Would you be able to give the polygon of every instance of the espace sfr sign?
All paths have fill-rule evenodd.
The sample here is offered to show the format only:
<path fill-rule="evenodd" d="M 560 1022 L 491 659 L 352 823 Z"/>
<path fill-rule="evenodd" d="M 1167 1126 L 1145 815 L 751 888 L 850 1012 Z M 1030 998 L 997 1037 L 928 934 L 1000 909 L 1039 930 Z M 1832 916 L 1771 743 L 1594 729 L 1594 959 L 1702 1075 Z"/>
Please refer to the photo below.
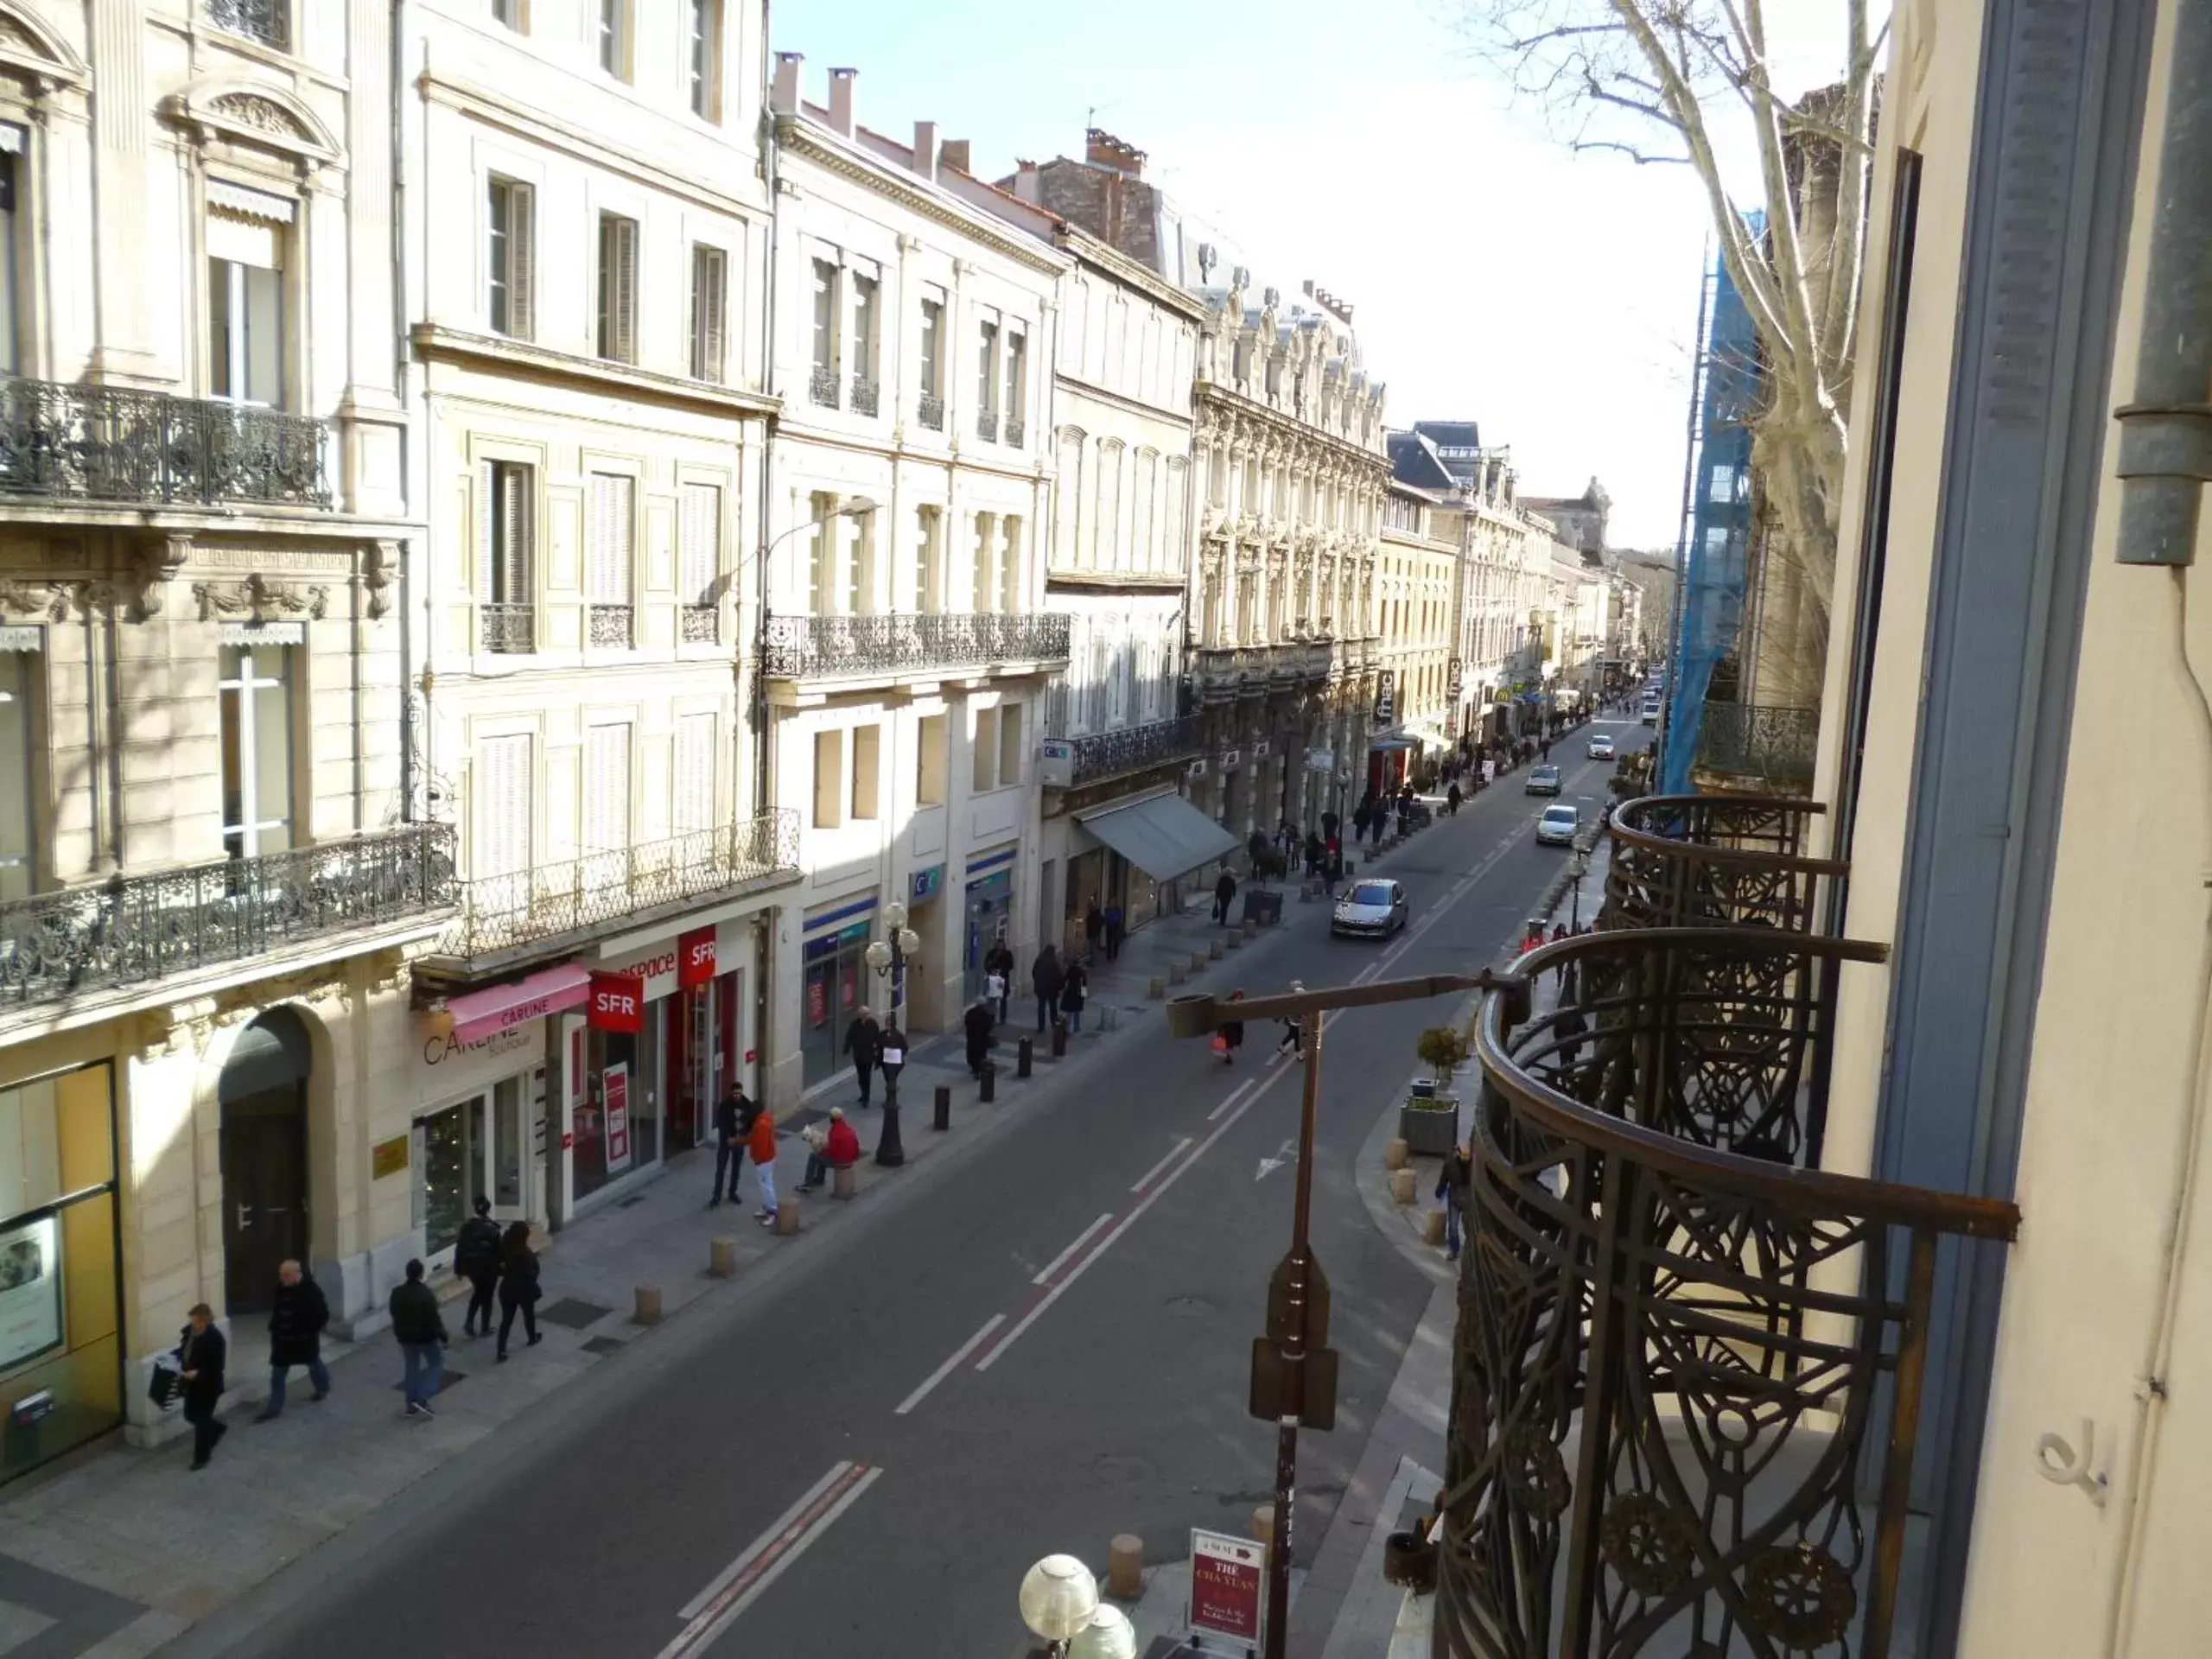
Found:
<path fill-rule="evenodd" d="M 642 1032 L 645 992 L 643 979 L 636 975 L 594 972 L 591 977 L 587 1008 L 587 1024 L 593 1028 L 607 1032 L 635 1034 Z"/>
<path fill-rule="evenodd" d="M 717 929 L 711 925 L 694 929 L 679 936 L 674 944 L 631 960 L 613 962 L 596 973 L 631 977 L 642 982 L 645 1001 L 655 1001 L 679 990 L 688 990 L 711 982 L 717 975 Z"/>

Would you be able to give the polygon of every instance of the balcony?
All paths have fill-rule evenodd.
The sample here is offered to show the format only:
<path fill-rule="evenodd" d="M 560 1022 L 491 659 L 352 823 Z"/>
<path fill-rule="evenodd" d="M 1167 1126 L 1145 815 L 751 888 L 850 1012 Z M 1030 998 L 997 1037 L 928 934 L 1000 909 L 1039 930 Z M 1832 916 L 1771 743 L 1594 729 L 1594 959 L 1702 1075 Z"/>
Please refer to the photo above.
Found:
<path fill-rule="evenodd" d="M 809 390 L 810 398 L 814 404 L 829 409 L 839 408 L 839 381 L 836 371 L 828 365 L 816 365 L 811 371 Z"/>
<path fill-rule="evenodd" d="M 616 928 L 628 929 L 799 878 L 798 812 L 779 808 L 756 817 L 652 842 L 466 882 L 461 888 L 461 912 L 441 939 L 429 965 L 450 972 L 477 974 L 496 971 L 577 948 Z"/>
<path fill-rule="evenodd" d="M 879 384 L 874 379 L 856 374 L 852 378 L 850 390 L 850 408 L 855 414 L 872 418 L 877 416 L 879 409 Z"/>
<path fill-rule="evenodd" d="M 291 0 L 207 0 L 206 12 L 209 22 L 218 29 L 253 41 L 279 52 L 289 50 L 289 12 Z"/>
<path fill-rule="evenodd" d="M 327 423 L 319 419 L 217 401 L 189 399 L 153 391 L 16 378 L 0 381 L 0 496 L 190 506 L 262 505 L 328 509 L 334 500 L 327 472 Z"/>
<path fill-rule="evenodd" d="M 998 417 L 995 410 L 987 409 L 978 411 L 976 428 L 978 436 L 987 441 L 995 441 L 998 435 Z"/>
<path fill-rule="evenodd" d="M 1802 795 L 1809 791 L 1815 771 L 1820 714 L 1816 709 L 1707 702 L 1703 705 L 1695 767 L 1724 781 L 1727 786 L 1768 794 Z"/>
<path fill-rule="evenodd" d="M 1836 971 L 1843 962 L 1879 960 L 1882 947 L 1745 929 L 1605 931 L 1550 945 L 1523 960 L 1522 982 L 1486 1000 L 1477 1037 L 1483 1088 L 1473 1114 L 1467 1246 L 1463 1251 L 1433 1651 L 1455 1659 L 1713 1659 L 1802 1653 L 1883 1655 L 1913 1624 L 1904 1557 L 1921 1531 L 1910 1509 L 1938 1259 L 1999 1247 L 2019 1223 L 2012 1205 L 1847 1177 L 1818 1167 Z M 1562 1005 L 1533 1013 L 1529 999 L 1559 969 Z"/>
<path fill-rule="evenodd" d="M 634 647 L 634 608 L 629 605 L 592 603 L 587 607 L 588 642 L 593 648 L 627 650 Z"/>
<path fill-rule="evenodd" d="M 266 855 L 118 877 L 104 885 L 35 895 L 0 905 L 0 1020 L 20 1009 L 130 990 L 182 976 L 285 959 L 265 966 L 270 973 L 296 965 L 296 952 L 327 960 L 384 944 L 376 934 L 425 931 L 456 901 L 453 829 L 447 825 L 425 823 Z"/>
<path fill-rule="evenodd" d="M 1073 751 L 1071 787 L 1193 757 L 1204 750 L 1201 717 L 1192 715 L 1141 726 L 1077 737 L 1071 741 Z"/>
<path fill-rule="evenodd" d="M 1263 694 L 1271 690 L 1289 690 L 1325 681 L 1337 656 L 1338 642 L 1327 639 L 1284 641 L 1267 645 L 1199 647 L 1192 654 L 1192 683 L 1202 701 L 1217 703 Z"/>
<path fill-rule="evenodd" d="M 720 611 L 717 605 L 684 605 L 679 612 L 681 643 L 687 645 L 714 645 L 719 643 Z"/>
<path fill-rule="evenodd" d="M 498 654 L 528 654 L 535 650 L 535 607 L 528 604 L 487 603 L 478 606 L 480 650 Z"/>
<path fill-rule="evenodd" d="M 1018 664 L 1025 667 L 1065 661 L 1069 653 L 1070 624 L 1067 616 L 1052 614 L 925 613 L 850 616 L 775 615 L 767 623 L 764 671 L 771 677 L 789 680 L 883 677 Z"/>
<path fill-rule="evenodd" d="M 942 432 L 945 426 L 945 404 L 941 395 L 928 391 L 919 394 L 918 407 L 918 417 L 920 424 L 926 429 Z"/>
<path fill-rule="evenodd" d="M 1825 807 L 1800 798 L 1720 796 L 1644 797 L 1625 802 L 1611 816 L 1611 851 L 1602 925 L 1609 927 L 1756 925 L 1802 934 L 1815 931 L 1826 884 L 1848 875 L 1848 863 L 1807 857 L 1802 852 L 1811 819 Z"/>

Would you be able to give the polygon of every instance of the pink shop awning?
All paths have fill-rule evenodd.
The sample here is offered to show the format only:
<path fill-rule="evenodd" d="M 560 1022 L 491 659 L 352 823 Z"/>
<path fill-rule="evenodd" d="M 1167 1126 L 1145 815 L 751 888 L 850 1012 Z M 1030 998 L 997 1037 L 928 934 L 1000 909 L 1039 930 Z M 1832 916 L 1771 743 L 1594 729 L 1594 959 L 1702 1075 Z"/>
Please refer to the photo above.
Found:
<path fill-rule="evenodd" d="M 586 1001 L 591 976 L 587 970 L 573 964 L 563 964 L 527 976 L 518 982 L 473 992 L 448 1001 L 448 1010 L 454 1020 L 453 1041 L 463 1043 L 478 1040 L 552 1014 L 582 1007 Z"/>

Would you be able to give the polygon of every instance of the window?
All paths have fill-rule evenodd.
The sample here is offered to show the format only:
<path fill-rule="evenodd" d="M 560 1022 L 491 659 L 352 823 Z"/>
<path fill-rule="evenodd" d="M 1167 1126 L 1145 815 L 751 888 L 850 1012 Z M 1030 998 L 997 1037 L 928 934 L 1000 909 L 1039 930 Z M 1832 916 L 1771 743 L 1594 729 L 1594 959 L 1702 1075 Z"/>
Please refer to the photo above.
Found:
<path fill-rule="evenodd" d="M 816 733 L 814 745 L 813 825 L 818 829 L 836 829 L 842 824 L 843 733 L 840 730 L 825 730 Z"/>
<path fill-rule="evenodd" d="M 525 874 L 531 867 L 531 790 L 533 737 L 526 734 L 483 739 L 478 746 L 469 807 L 473 844 L 470 875 L 477 880 Z"/>
<path fill-rule="evenodd" d="M 1140 453 L 1137 466 L 1131 537 L 1132 569 L 1148 570 L 1157 568 L 1156 513 L 1159 455 L 1149 448 Z"/>
<path fill-rule="evenodd" d="M 719 73 L 721 12 L 720 0 L 685 0 L 686 21 L 687 79 L 690 106 L 694 114 L 710 121 L 719 119 Z"/>
<path fill-rule="evenodd" d="M 919 389 L 921 399 L 920 415 L 923 425 L 941 430 L 944 423 L 942 356 L 944 301 L 937 297 L 925 297 L 921 303 Z"/>
<path fill-rule="evenodd" d="M 724 250 L 703 245 L 693 245 L 692 256 L 690 312 L 690 372 L 693 378 L 719 384 L 725 378 L 727 262 Z"/>
<path fill-rule="evenodd" d="M 977 435 L 988 440 L 996 440 L 998 420 L 998 323 L 995 319 L 982 321 L 979 327 L 980 345 L 978 366 L 979 387 Z"/>
<path fill-rule="evenodd" d="M 996 551 L 994 514 L 978 513 L 976 519 L 976 537 L 974 544 L 970 610 L 978 613 L 988 612 L 991 607 L 991 597 L 995 589 L 994 563 Z"/>
<path fill-rule="evenodd" d="M 680 715 L 675 723 L 672 747 L 673 798 L 671 802 L 671 829 L 677 836 L 690 836 L 709 831 L 714 828 L 716 717 L 712 711 Z"/>
<path fill-rule="evenodd" d="M 1022 602 L 1022 518 L 1008 515 L 1003 519 L 1002 556 L 999 570 L 999 608 L 1003 614 L 1019 614 L 1025 607 Z"/>
<path fill-rule="evenodd" d="M 1021 443 L 1026 415 L 1026 371 L 1027 336 L 1024 332 L 1010 331 L 1007 337 L 1004 411 L 1007 423 L 1007 442 L 1013 444 Z"/>
<path fill-rule="evenodd" d="M 208 217 L 209 395 L 232 403 L 280 408 L 285 403 L 285 308 L 280 227 L 263 221 L 212 213 Z"/>
<path fill-rule="evenodd" d="M 12 374 L 20 372 L 19 345 L 21 325 L 17 264 L 19 241 L 17 155 L 0 152 L 0 372 Z M 0 138 L 11 135 L 14 129 L 0 129 Z"/>
<path fill-rule="evenodd" d="M 514 30 L 522 31 L 525 27 L 524 9 L 527 0 L 489 0 L 489 10 L 494 20 Z"/>
<path fill-rule="evenodd" d="M 682 643 L 712 644 L 718 642 L 721 488 L 713 484 L 686 482 L 679 489 L 678 576 Z"/>
<path fill-rule="evenodd" d="M 632 620 L 635 480 L 627 475 L 594 472 L 588 475 L 588 509 L 587 560 L 588 643 L 594 646 L 628 649 L 633 645 Z"/>
<path fill-rule="evenodd" d="M 998 711 L 999 760 L 997 782 L 1000 787 L 1013 787 L 1021 781 L 1023 767 L 1023 707 L 1018 703 L 1001 705 Z"/>
<path fill-rule="evenodd" d="M 838 365 L 838 267 L 830 260 L 817 257 L 811 261 L 813 276 L 810 397 L 815 404 L 833 409 L 839 405 Z"/>
<path fill-rule="evenodd" d="M 527 652 L 534 649 L 534 469 L 526 464 L 491 461 L 481 465 L 479 482 L 476 595 L 479 602 L 480 648 L 487 652 Z"/>
<path fill-rule="evenodd" d="M 1051 555 L 1053 563 L 1065 569 L 1081 563 L 1084 555 L 1083 530 L 1084 466 L 1086 447 L 1085 436 L 1079 429 L 1067 429 L 1061 433 L 1058 448 L 1058 510 L 1055 523 L 1055 543 Z"/>
<path fill-rule="evenodd" d="M 856 272 L 853 277 L 853 315 L 851 344 L 853 406 L 857 413 L 872 416 L 875 413 L 876 388 L 875 377 L 876 322 L 879 282 L 875 276 Z"/>
<path fill-rule="evenodd" d="M 238 860 L 282 851 L 292 845 L 292 734 L 289 648 L 273 640 L 223 646 L 219 686 L 224 841 L 228 856 Z"/>
<path fill-rule="evenodd" d="M 875 515 L 871 512 L 849 515 L 849 548 L 845 569 L 844 614 L 855 616 L 871 614 L 874 609 L 874 594 Z"/>
<path fill-rule="evenodd" d="M 610 722 L 586 727 L 582 814 L 582 850 L 587 854 L 624 854 L 623 859 L 587 859 L 586 880 L 594 885 L 613 885 L 627 880 L 627 852 L 631 845 L 632 731 L 628 722 Z"/>
<path fill-rule="evenodd" d="M 533 192 L 530 186 L 496 177 L 490 180 L 487 195 L 487 304 L 489 327 L 495 333 L 523 340 L 532 338 Z"/>
<path fill-rule="evenodd" d="M 879 798 L 881 728 L 878 723 L 855 728 L 852 734 L 852 772 L 850 817 L 855 821 L 874 820 L 879 817 Z"/>
<path fill-rule="evenodd" d="M 949 718 L 944 713 L 920 717 L 918 722 L 918 761 L 916 797 L 917 805 L 941 805 L 945 802 L 947 778 L 947 743 Z"/>
<path fill-rule="evenodd" d="M 831 582 L 836 552 L 831 538 L 835 532 L 836 499 L 831 495 L 817 493 L 810 497 L 812 530 L 810 535 L 808 575 L 808 613 L 816 615 L 827 615 L 834 613 L 835 591 Z"/>
<path fill-rule="evenodd" d="M 10 649 L 0 642 L 0 901 L 25 898 L 35 889 L 38 878 L 36 851 L 37 822 L 33 805 L 35 738 L 30 701 L 39 660 L 35 652 Z"/>
<path fill-rule="evenodd" d="M 620 215 L 602 213 L 599 218 L 597 350 L 601 359 L 625 363 L 636 362 L 637 221 Z"/>
<path fill-rule="evenodd" d="M 1120 536 L 1120 493 L 1125 449 L 1118 439 L 1102 443 L 1098 463 L 1096 509 L 1094 518 L 1095 546 L 1093 562 L 1101 569 L 1122 569 Z"/>
<path fill-rule="evenodd" d="M 935 612 L 939 602 L 943 531 L 943 510 L 932 505 L 917 508 L 917 544 L 912 609 L 916 614 Z"/>
<path fill-rule="evenodd" d="M 601 67 L 607 73 L 626 82 L 631 79 L 630 16 L 631 0 L 597 0 L 598 53 Z"/>
<path fill-rule="evenodd" d="M 971 755 L 972 763 L 971 790 L 976 795 L 989 792 L 996 786 L 995 766 L 998 752 L 998 712 L 995 708 L 976 710 Z"/>

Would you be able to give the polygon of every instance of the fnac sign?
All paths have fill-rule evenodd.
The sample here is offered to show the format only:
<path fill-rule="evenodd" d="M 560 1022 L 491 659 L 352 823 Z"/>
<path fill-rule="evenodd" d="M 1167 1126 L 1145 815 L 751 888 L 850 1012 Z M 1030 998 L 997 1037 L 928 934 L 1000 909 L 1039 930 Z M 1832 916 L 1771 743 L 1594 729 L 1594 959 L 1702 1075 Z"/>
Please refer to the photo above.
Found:
<path fill-rule="evenodd" d="M 688 931 L 678 938 L 677 970 L 678 988 L 688 989 L 709 983 L 716 976 L 716 931 L 712 925 Z"/>
<path fill-rule="evenodd" d="M 632 1034 L 641 1033 L 645 998 L 644 979 L 633 975 L 596 972 L 592 973 L 587 1014 L 588 1025 L 595 1030 Z"/>

